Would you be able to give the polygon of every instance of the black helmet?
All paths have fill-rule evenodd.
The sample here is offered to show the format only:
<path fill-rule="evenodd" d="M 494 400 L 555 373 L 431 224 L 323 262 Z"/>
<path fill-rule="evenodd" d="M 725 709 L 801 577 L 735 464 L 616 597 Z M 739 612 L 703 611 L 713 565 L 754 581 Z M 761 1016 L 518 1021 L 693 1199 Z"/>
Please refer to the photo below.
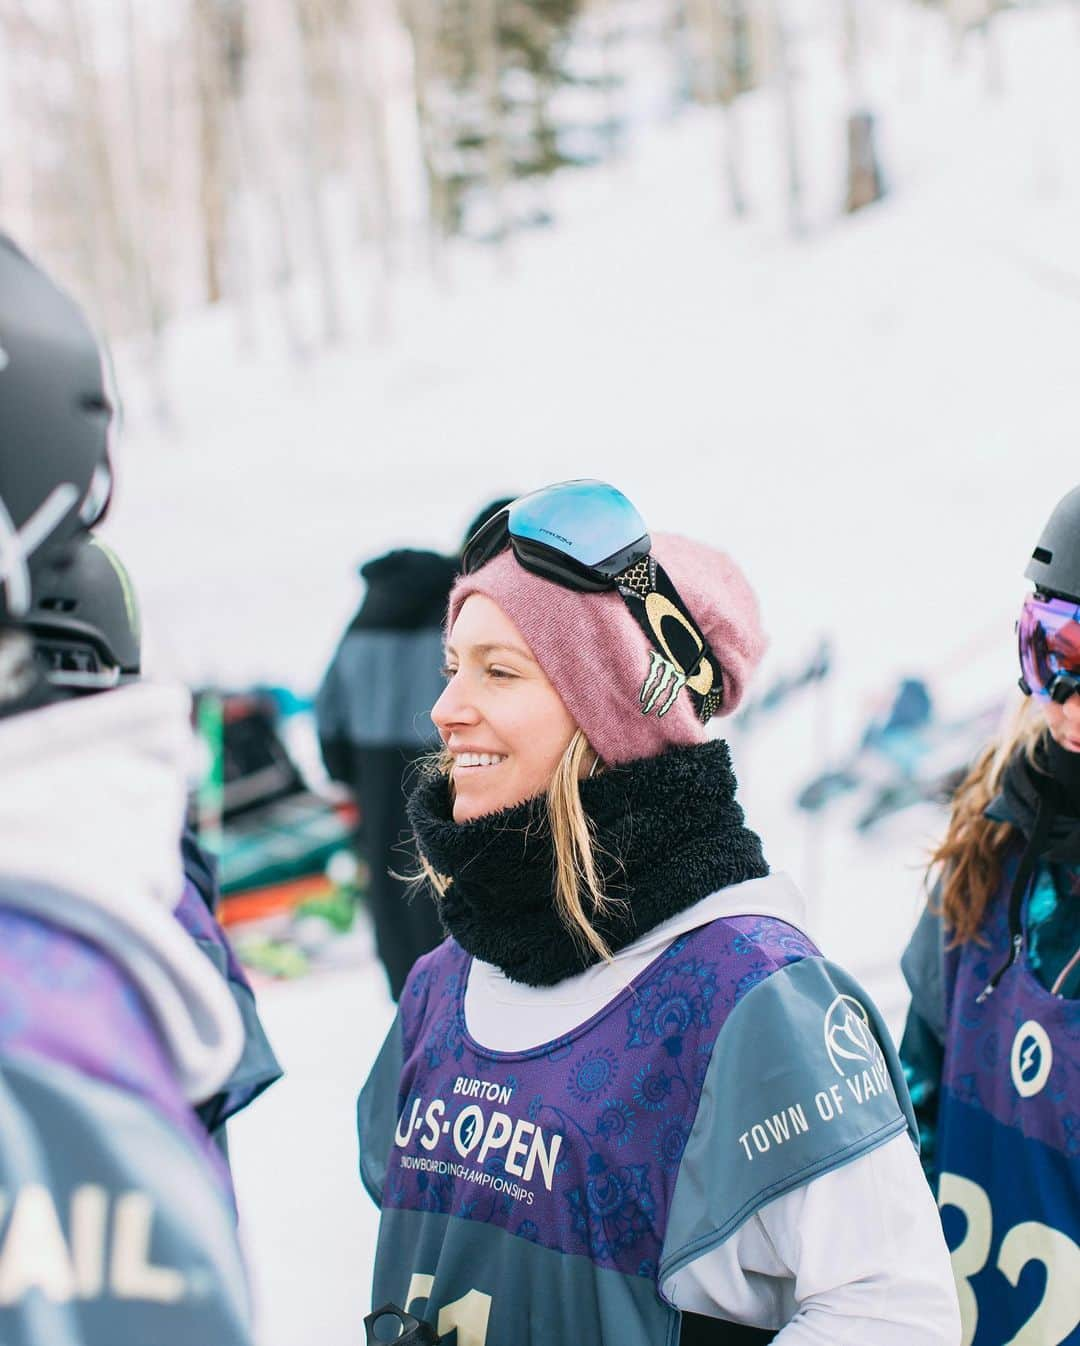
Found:
<path fill-rule="evenodd" d="M 136 596 L 128 573 L 116 554 L 96 536 L 86 533 L 71 544 L 48 549 L 32 569 L 32 605 L 24 620 L 34 639 L 38 660 L 53 686 L 89 690 L 100 690 L 139 677 L 141 648 L 140 620 Z"/>
<path fill-rule="evenodd" d="M 111 490 L 107 437 L 112 414 L 99 347 L 81 311 L 5 236 L 0 233 L 0 628 L 23 619 L 31 601 L 31 562 L 43 545 L 67 542 L 102 516 Z"/>
<path fill-rule="evenodd" d="M 1033 581 L 1038 591 L 1080 602 L 1080 485 L 1071 491 L 1058 503 L 1045 526 L 1024 575 Z"/>

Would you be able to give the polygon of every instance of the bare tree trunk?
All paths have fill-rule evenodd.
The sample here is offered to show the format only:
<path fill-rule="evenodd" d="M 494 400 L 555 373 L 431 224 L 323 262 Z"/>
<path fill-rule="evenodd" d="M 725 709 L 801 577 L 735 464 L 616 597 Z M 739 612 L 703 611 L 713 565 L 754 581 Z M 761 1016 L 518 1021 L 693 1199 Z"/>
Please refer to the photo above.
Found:
<path fill-rule="evenodd" d="M 0 6 L 0 40 L 10 52 L 19 52 L 19 60 L 10 62 L 8 93 L 12 114 L 10 156 L 0 175 L 0 216 L 17 237 L 35 238 L 40 221 L 41 203 L 38 189 L 38 159 L 31 149 L 31 129 L 41 120 L 48 126 L 55 126 L 57 117 L 43 118 L 44 90 L 48 83 L 44 73 L 46 37 L 38 20 L 26 10 L 26 0 Z"/>
<path fill-rule="evenodd" d="M 76 94 L 75 115 L 71 130 L 77 146 L 75 157 L 78 164 L 82 198 L 88 209 L 79 224 L 90 231 L 91 268 L 86 274 L 96 296 L 97 319 L 110 329 L 118 332 L 130 328 L 132 316 L 131 294 L 138 286 L 135 252 L 129 221 L 119 206 L 115 168 L 105 119 L 99 79 L 83 22 L 84 16 L 76 0 L 64 0 L 62 12 Z"/>
<path fill-rule="evenodd" d="M 945 14 L 950 34 L 950 43 L 953 62 L 958 65 L 962 55 L 966 26 L 962 12 L 962 6 L 963 0 L 944 0 Z"/>
<path fill-rule="evenodd" d="M 867 105 L 861 45 L 861 27 L 857 7 L 860 0 L 845 0 L 844 16 L 845 36 L 845 63 L 847 67 L 850 99 L 847 127 L 847 185 L 845 213 L 853 213 L 880 200 L 884 194 L 883 178 L 876 145 L 876 119 Z"/>
<path fill-rule="evenodd" d="M 444 282 L 447 278 L 445 244 L 452 227 L 449 189 L 439 161 L 439 132 L 437 120 L 431 106 L 431 92 L 435 69 L 435 55 L 437 44 L 431 0 L 404 0 L 404 7 L 413 47 L 417 117 L 428 196 L 429 239 L 429 260 L 433 274 Z"/>
<path fill-rule="evenodd" d="M 322 337 L 326 345 L 336 344 L 342 336 L 342 317 L 339 299 L 339 284 L 335 269 L 328 223 L 323 196 L 322 166 L 318 156 L 319 138 L 314 109 L 313 91 L 317 72 L 323 68 L 322 30 L 317 27 L 310 32 L 305 24 L 304 0 L 295 0 L 294 14 L 300 63 L 300 78 L 298 82 L 302 147 L 300 153 L 302 188 L 313 248 L 320 305 Z"/>
<path fill-rule="evenodd" d="M 487 184 L 493 210 L 495 241 L 504 260 L 511 229 L 507 203 L 510 170 L 503 126 L 504 117 L 501 88 L 498 0 L 470 0 L 471 40 L 481 85 L 486 112 L 486 124 L 484 137 Z"/>
<path fill-rule="evenodd" d="M 40 204 L 36 190 L 38 154 L 43 146 L 36 144 L 30 128 L 56 125 L 57 117 L 42 115 L 50 111 L 44 91 L 50 83 L 45 74 L 45 50 L 51 39 L 35 16 L 27 11 L 26 0 L 0 6 L 0 38 L 8 51 L 19 53 L 19 60 L 10 62 L 8 94 L 13 112 L 8 158 L 0 175 L 0 219 L 20 237 L 34 238 L 39 222 Z"/>
<path fill-rule="evenodd" d="M 339 59 L 338 77 L 343 88 L 352 91 L 346 110 L 346 133 L 350 146 L 354 141 L 361 147 L 360 172 L 356 176 L 362 236 L 384 251 L 393 232 L 393 215 L 385 101 L 386 92 L 378 68 L 378 38 L 372 18 L 372 6 L 364 0 L 352 0 L 342 41 L 337 44 Z"/>
<path fill-rule="evenodd" d="M 987 0 L 987 12 L 982 24 L 985 67 L 985 84 L 987 93 L 992 97 L 997 98 L 1003 97 L 1005 85 L 1003 61 L 996 18 L 1003 6 L 996 0 Z"/>
<path fill-rule="evenodd" d="M 553 91 L 548 80 L 538 73 L 535 79 L 535 101 L 533 107 L 533 135 L 543 157 L 553 152 L 556 136 L 550 114 L 550 107 Z M 549 189 L 549 178 L 547 174 L 542 173 L 537 175 L 533 185 L 540 211 L 545 216 L 550 218 L 553 212 Z"/>
<path fill-rule="evenodd" d="M 141 65 L 135 0 L 127 0 L 125 11 L 128 124 L 131 138 L 133 215 L 136 227 L 141 226 L 139 239 L 133 241 L 133 261 L 139 304 L 146 333 L 146 373 L 157 421 L 165 426 L 172 420 L 166 385 L 164 358 L 165 305 L 156 282 L 153 259 L 156 255 L 156 220 L 148 199 L 147 182 L 148 174 L 142 99 L 140 95 L 139 72 Z"/>
<path fill-rule="evenodd" d="M 748 209 L 743 185 L 741 128 L 737 104 L 739 89 L 738 46 L 738 21 L 741 11 L 741 0 L 707 0 L 710 33 L 711 67 L 714 73 L 714 93 L 723 110 L 724 168 L 729 198 L 734 216 L 742 218 Z"/>
<path fill-rule="evenodd" d="M 250 154 L 245 132 L 243 104 L 247 97 L 242 87 L 229 90 L 221 105 L 221 123 L 224 146 L 223 159 L 227 186 L 226 245 L 228 298 L 234 314 L 239 348 L 248 353 L 258 347 L 261 328 L 257 313 L 258 278 L 255 273 L 249 240 L 255 236 L 254 177 L 259 170 L 257 156 Z"/>
<path fill-rule="evenodd" d="M 601 43 L 604 119 L 604 133 L 608 160 L 617 157 L 620 149 L 619 112 L 616 94 L 618 79 L 616 72 L 615 51 L 617 40 L 617 12 L 614 0 L 599 0 L 601 11 Z"/>
<path fill-rule="evenodd" d="M 292 358 L 300 363 L 310 356 L 309 344 L 294 299 L 295 268 L 287 210 L 274 165 L 266 163 L 260 151 L 250 96 L 245 88 L 230 104 L 230 142 L 236 147 L 239 170 L 238 188 L 247 201 L 261 201 L 268 217 L 273 260 L 271 280 L 287 347 Z M 252 284 L 250 268 L 242 256 L 239 260 L 242 279 L 239 287 L 243 294 L 245 309 L 250 309 Z"/>
<path fill-rule="evenodd" d="M 796 111 L 788 25 L 783 0 L 768 0 L 777 58 L 777 75 L 779 80 L 783 144 L 786 165 L 789 226 L 793 235 L 800 236 L 806 233 L 802 196 L 802 175 Z"/>
<path fill-rule="evenodd" d="M 195 63 L 199 112 L 200 148 L 200 201 L 203 230 L 203 269 L 205 294 L 209 304 L 217 303 L 224 297 L 228 247 L 225 123 L 226 82 L 221 34 L 214 0 L 192 0 Z"/>
<path fill-rule="evenodd" d="M 343 89 L 352 91 L 347 103 L 347 139 L 361 146 L 360 171 L 354 174 L 362 233 L 372 242 L 378 260 L 369 314 L 369 328 L 376 341 L 384 338 L 390 329 L 392 282 L 395 266 L 393 244 L 396 228 L 387 122 L 387 90 L 378 59 L 381 35 L 375 30 L 379 21 L 386 22 L 386 14 L 381 8 L 374 13 L 369 0 L 352 0 L 346 21 L 347 29 L 338 49 L 341 63 L 339 73 Z"/>
<path fill-rule="evenodd" d="M 673 0 L 667 16 L 668 37 L 665 45 L 669 45 L 674 54 L 676 74 L 676 88 L 673 106 L 675 110 L 691 95 L 695 85 L 693 55 L 687 13 L 687 0 Z"/>

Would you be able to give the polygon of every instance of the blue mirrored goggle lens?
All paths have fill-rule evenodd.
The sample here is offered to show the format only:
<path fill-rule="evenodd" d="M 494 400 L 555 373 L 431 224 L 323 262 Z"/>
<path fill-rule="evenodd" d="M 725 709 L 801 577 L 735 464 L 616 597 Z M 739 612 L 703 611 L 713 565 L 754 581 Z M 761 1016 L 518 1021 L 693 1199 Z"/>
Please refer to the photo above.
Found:
<path fill-rule="evenodd" d="M 585 566 L 596 566 L 633 544 L 647 533 L 645 522 L 630 501 L 612 485 L 598 481 L 583 480 L 556 484 L 518 499 L 509 506 L 508 524 L 510 535 L 517 539 L 533 541 L 554 548 Z"/>

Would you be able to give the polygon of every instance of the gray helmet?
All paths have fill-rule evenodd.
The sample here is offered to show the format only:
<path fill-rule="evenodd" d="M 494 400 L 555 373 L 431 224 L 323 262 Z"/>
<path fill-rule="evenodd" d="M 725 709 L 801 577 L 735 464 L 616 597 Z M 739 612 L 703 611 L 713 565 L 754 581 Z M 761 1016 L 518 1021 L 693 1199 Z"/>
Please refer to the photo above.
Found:
<path fill-rule="evenodd" d="M 53 686 L 79 690 L 101 690 L 137 678 L 140 672 L 141 636 L 137 599 L 128 573 L 115 553 L 97 537 L 87 533 L 68 545 L 47 550 L 32 571 L 32 605 L 24 621 L 33 637 L 40 666 Z"/>
<path fill-rule="evenodd" d="M 0 233 L 0 629 L 22 621 L 31 600 L 31 567 L 42 548 L 69 541 L 102 517 L 111 489 L 107 438 L 112 415 L 100 350 L 88 323 L 76 305 L 5 236 Z"/>
<path fill-rule="evenodd" d="M 1057 504 L 1044 528 L 1024 575 L 1033 581 L 1038 591 L 1080 602 L 1080 485 L 1072 490 Z"/>

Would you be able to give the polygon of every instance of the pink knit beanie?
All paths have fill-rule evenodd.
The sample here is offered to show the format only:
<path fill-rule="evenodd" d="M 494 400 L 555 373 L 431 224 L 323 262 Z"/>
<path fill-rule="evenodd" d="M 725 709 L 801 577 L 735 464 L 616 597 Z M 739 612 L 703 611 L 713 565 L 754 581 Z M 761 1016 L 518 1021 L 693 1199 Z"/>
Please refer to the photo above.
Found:
<path fill-rule="evenodd" d="M 459 578 L 451 592 L 447 630 L 451 629 L 467 597 L 478 592 L 492 599 L 515 624 L 567 708 L 604 763 L 614 764 L 656 755 L 672 745 L 688 746 L 706 741 L 708 735 L 684 689 L 661 716 L 667 698 L 662 696 L 646 711 L 650 698 L 642 696 L 654 672 L 651 646 L 618 592 L 588 594 L 571 591 L 522 568 L 508 548 L 473 574 Z M 736 708 L 766 646 L 755 596 L 742 572 L 726 554 L 675 534 L 652 534 L 652 553 L 671 579 L 722 666 L 723 703 L 717 714 L 728 715 Z"/>

